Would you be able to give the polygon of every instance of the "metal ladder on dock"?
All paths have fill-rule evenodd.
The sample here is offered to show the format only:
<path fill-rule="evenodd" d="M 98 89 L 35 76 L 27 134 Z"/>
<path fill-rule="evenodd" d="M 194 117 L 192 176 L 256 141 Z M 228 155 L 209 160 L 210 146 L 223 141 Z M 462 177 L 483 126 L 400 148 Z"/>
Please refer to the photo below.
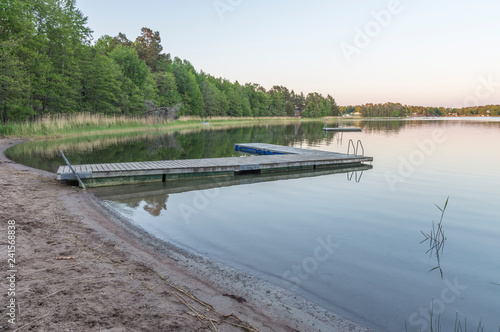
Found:
<path fill-rule="evenodd" d="M 356 146 L 355 146 L 353 141 L 351 138 L 349 141 L 347 154 L 349 155 L 350 153 L 350 148 L 352 144 L 353 150 L 353 154 L 357 156 L 358 154 L 358 150 L 360 147 L 362 151 L 363 152 L 359 155 L 364 156 L 364 148 L 362 143 L 361 140 L 357 140 Z"/>
<path fill-rule="evenodd" d="M 358 156 L 358 151 L 360 147 L 361 149 L 361 156 L 364 156 L 364 148 L 362 143 L 361 140 L 357 140 L 356 146 L 355 146 L 353 141 L 351 138 L 349 141 L 347 154 L 349 155 L 350 153 L 350 148 L 352 145 L 353 149 L 353 154 Z M 363 170 L 362 172 L 361 170 L 359 174 L 358 171 L 352 171 L 354 172 L 349 172 L 346 174 L 348 182 L 349 181 L 351 181 L 354 175 L 355 181 L 357 183 L 359 183 L 363 174 Z"/>

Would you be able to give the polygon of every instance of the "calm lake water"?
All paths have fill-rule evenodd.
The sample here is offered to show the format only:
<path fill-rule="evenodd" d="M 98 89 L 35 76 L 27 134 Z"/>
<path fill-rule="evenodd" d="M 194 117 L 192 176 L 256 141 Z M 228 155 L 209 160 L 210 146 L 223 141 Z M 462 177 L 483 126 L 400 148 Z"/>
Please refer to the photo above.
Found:
<path fill-rule="evenodd" d="M 362 141 L 366 155 L 374 157 L 373 168 L 340 173 L 336 170 L 263 176 L 243 176 L 238 178 L 103 188 L 95 191 L 110 206 L 154 235 L 293 291 L 325 308 L 380 331 L 405 331 L 405 321 L 409 331 L 430 331 L 429 312 L 432 307 L 436 318 L 439 314 L 443 332 L 453 330 L 457 311 L 463 325 L 466 317 L 469 330 L 475 331 L 481 319 L 486 331 L 498 331 L 500 324 L 500 147 L 500 119 L 459 119 L 438 120 L 362 121 L 355 123 L 363 128 L 362 132 L 322 134 L 323 123 L 306 123 L 283 126 L 258 126 L 232 129 L 185 132 L 166 134 L 103 136 L 98 139 L 28 142 L 10 149 L 7 155 L 16 161 L 55 172 L 61 161 L 56 151 L 61 147 L 73 164 L 236 156 L 233 143 L 260 142 L 347 153 L 349 139 Z M 420 243 L 439 221 L 443 207 L 449 196 L 441 227 L 446 237 L 440 257 L 441 276 L 439 269 L 431 271 L 438 263 L 435 252 L 428 252 L 429 242 Z"/>

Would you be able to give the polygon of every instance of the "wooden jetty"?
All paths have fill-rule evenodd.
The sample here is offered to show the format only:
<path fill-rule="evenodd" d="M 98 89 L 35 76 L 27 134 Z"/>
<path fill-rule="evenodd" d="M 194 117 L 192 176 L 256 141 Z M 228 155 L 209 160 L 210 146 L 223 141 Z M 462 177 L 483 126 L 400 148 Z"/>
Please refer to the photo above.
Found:
<path fill-rule="evenodd" d="M 373 161 L 372 157 L 350 154 L 346 154 L 260 143 L 247 143 L 243 144 L 235 144 L 235 151 L 258 154 L 254 156 L 216 158 L 138 162 L 103 164 L 95 164 L 73 165 L 74 174 L 68 166 L 60 166 L 57 172 L 57 179 L 75 181 L 77 175 L 87 187 L 93 187 L 115 185 L 130 183 L 138 183 L 179 179 L 221 176 L 232 176 L 240 174 L 273 172 L 299 170 L 308 170 L 327 167 L 350 167 Z"/>

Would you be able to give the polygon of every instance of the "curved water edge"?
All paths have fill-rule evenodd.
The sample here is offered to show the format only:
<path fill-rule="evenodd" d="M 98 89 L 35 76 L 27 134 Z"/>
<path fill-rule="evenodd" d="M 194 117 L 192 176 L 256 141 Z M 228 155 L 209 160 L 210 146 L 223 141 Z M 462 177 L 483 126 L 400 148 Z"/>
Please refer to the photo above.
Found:
<path fill-rule="evenodd" d="M 292 292 L 260 278 L 229 266 L 218 261 L 207 257 L 186 246 L 176 242 L 158 238 L 133 221 L 117 211 L 107 202 L 93 195 L 94 202 L 106 210 L 109 215 L 114 215 L 114 221 L 129 232 L 136 238 L 154 248 L 156 252 L 160 253 L 189 270 L 192 274 L 205 281 L 216 286 L 219 290 L 242 297 L 248 302 L 261 305 L 267 307 L 266 312 L 275 317 L 282 317 L 285 311 L 292 317 L 294 321 L 301 322 L 308 326 L 312 326 L 316 329 L 327 331 L 334 329 L 341 331 L 346 330 L 357 332 L 367 332 L 371 330 L 334 313 Z M 162 274 L 168 277 L 168 270 Z"/>
<path fill-rule="evenodd" d="M 494 254 L 500 249 L 496 240 L 500 234 L 499 226 L 495 222 L 499 206 L 495 199 L 500 180 L 496 170 L 500 158 L 490 143 L 500 139 L 500 124 L 496 118 L 448 119 L 436 121 L 427 119 L 362 121 L 363 133 L 322 134 L 323 123 L 285 126 L 261 126 L 235 130 L 212 131 L 119 141 L 115 150 L 110 143 L 101 152 L 97 146 L 68 153 L 71 159 L 78 161 L 103 159 L 110 163 L 121 157 L 141 159 L 216 157 L 232 152 L 233 142 L 264 142 L 346 153 L 348 140 L 362 139 L 367 154 L 374 157 L 373 169 L 363 172 L 300 175 L 263 181 L 248 177 L 236 184 L 225 186 L 197 183 L 168 192 L 162 187 L 134 186 L 123 191 L 144 193 L 135 197 L 114 197 L 114 208 L 157 237 L 182 246 L 204 258 L 266 280 L 335 312 L 381 331 L 401 331 L 407 321 L 408 331 L 429 330 L 429 317 L 425 314 L 433 306 L 441 315 L 442 325 L 453 327 L 456 311 L 471 324 L 483 320 L 487 330 L 497 331 L 498 317 L 499 268 Z M 436 266 L 436 258 L 425 254 L 421 231 L 428 232 L 441 213 L 432 203 L 442 206 L 448 195 L 451 199 L 442 225 L 447 239 L 441 259 L 443 279 L 438 270 L 427 272 Z M 43 165 L 42 153 L 30 152 Z"/>
<path fill-rule="evenodd" d="M 216 261 L 203 256 L 179 244 L 169 241 L 162 240 L 156 237 L 131 220 L 122 215 L 88 190 L 86 197 L 95 204 L 96 212 L 101 213 L 110 221 L 118 226 L 134 239 L 143 243 L 165 257 L 174 261 L 179 268 L 189 271 L 187 276 L 194 276 L 198 280 L 203 280 L 199 287 L 208 284 L 221 292 L 225 292 L 243 297 L 255 311 L 255 313 L 263 312 L 268 319 L 278 320 L 278 324 L 284 324 L 293 330 L 295 326 L 306 332 L 310 328 L 326 330 L 334 329 L 340 331 L 369 332 L 369 330 L 357 324 L 328 311 L 323 308 L 279 287 L 254 276 L 247 274 Z M 37 174 L 53 178 L 50 172 L 36 170 Z M 171 271 L 167 270 L 159 271 L 161 276 L 169 278 Z M 8 144 L 13 147 L 27 141 L 21 140 L 16 140 Z M 13 167 L 20 166 L 24 170 L 31 169 L 15 163 Z M 100 225 L 91 225 L 88 226 L 100 229 Z M 4 154 L 4 149 L 0 149 L 0 155 Z M 124 250 L 130 253 L 126 246 Z M 266 311 L 259 311 L 264 307 Z"/>

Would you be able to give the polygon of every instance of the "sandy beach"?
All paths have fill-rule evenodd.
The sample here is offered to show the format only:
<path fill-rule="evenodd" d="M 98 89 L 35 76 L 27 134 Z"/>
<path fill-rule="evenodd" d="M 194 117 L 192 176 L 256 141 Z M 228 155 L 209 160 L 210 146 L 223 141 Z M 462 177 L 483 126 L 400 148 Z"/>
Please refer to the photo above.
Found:
<path fill-rule="evenodd" d="M 2 277 L 2 297 L 0 331 L 270 331 L 369 331 L 364 328 L 307 301 L 294 294 L 258 279 L 158 240 L 105 207 L 90 192 L 56 181 L 55 174 L 22 166 L 6 159 L 2 152 L 20 140 L 0 138 L 0 217 L 3 235 L 0 244 L 4 258 L 8 251 L 8 225 L 15 225 L 15 249 L 10 251 L 15 261 L 4 261 L 3 275 L 11 278 Z M 15 310 L 6 306 L 15 301 Z M 11 292 L 6 291 L 13 283 L 15 289 Z"/>

